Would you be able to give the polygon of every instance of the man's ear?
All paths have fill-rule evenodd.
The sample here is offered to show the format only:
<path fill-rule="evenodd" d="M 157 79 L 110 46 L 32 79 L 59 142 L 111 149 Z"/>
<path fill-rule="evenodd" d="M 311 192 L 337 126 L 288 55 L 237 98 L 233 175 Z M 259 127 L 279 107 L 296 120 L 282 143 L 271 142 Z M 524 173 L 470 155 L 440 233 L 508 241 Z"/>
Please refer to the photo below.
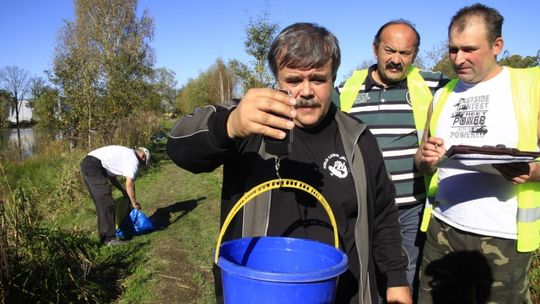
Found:
<path fill-rule="evenodd" d="M 498 37 L 492 44 L 493 54 L 495 57 L 499 55 L 503 50 L 504 46 L 504 42 L 502 38 L 503 37 Z"/>

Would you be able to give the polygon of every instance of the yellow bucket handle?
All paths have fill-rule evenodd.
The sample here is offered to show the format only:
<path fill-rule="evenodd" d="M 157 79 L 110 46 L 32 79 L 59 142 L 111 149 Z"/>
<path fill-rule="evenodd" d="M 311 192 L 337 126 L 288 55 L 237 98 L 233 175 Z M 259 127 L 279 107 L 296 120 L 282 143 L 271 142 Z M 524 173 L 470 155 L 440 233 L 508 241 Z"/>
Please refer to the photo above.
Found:
<path fill-rule="evenodd" d="M 256 196 L 269 190 L 276 189 L 281 187 L 290 188 L 294 188 L 305 191 L 313 196 L 321 203 L 328 215 L 332 225 L 335 242 L 334 243 L 335 248 L 339 248 L 338 231 L 334 215 L 328 203 L 319 191 L 307 184 L 298 180 L 288 179 L 274 179 L 254 187 L 249 191 L 244 194 L 232 208 L 225 220 L 218 237 L 215 253 L 215 261 L 216 265 L 218 262 L 220 247 L 223 237 L 233 217 L 239 212 L 242 207 Z"/>

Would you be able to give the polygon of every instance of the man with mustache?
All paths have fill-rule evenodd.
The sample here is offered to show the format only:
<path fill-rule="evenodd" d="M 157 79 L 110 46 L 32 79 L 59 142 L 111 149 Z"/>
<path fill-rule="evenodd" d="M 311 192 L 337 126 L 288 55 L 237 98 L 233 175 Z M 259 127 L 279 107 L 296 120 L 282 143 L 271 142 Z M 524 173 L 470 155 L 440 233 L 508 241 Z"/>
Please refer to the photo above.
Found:
<path fill-rule="evenodd" d="M 417 169 L 414 163 L 414 156 L 419 144 L 425 124 L 428 106 L 431 101 L 433 93 L 447 82 L 442 73 L 419 70 L 412 65 L 419 51 L 420 35 L 409 21 L 400 19 L 390 21 L 381 26 L 375 36 L 372 47 L 377 62 L 368 69 L 356 71 L 345 83 L 338 88 L 340 95 L 339 105 L 342 110 L 351 114 L 365 122 L 374 134 L 382 151 L 386 167 L 396 187 L 396 202 L 398 206 L 403 239 L 403 245 L 407 252 L 409 260 L 407 279 L 413 295 L 416 294 L 418 261 L 423 238 L 418 232 L 421 214 L 426 196 L 426 192 L 423 175 Z"/>
<path fill-rule="evenodd" d="M 500 144 L 525 151 L 538 151 L 540 139 L 540 68 L 517 69 L 501 66 L 497 63 L 497 57 L 504 49 L 502 34 L 503 17 L 497 10 L 481 4 L 475 4 L 461 9 L 452 17 L 448 30 L 448 48 L 450 61 L 459 78 L 450 82 L 434 96 L 422 144 L 418 150 L 416 159 L 419 169 L 428 174 L 436 173 L 432 179 L 426 211 L 426 216 L 427 233 L 421 269 L 419 303 L 531 303 L 528 278 L 528 271 L 533 253 L 540 247 L 540 162 L 523 163 L 525 172 L 510 170 L 513 164 L 499 165 L 500 175 L 478 171 L 452 159 L 438 164 L 445 151 L 453 145 L 495 146 Z M 471 119 L 457 119 L 455 113 L 461 113 Z"/>
<path fill-rule="evenodd" d="M 278 177 L 299 180 L 317 189 L 329 203 L 336 217 L 341 248 L 349 258 L 349 269 L 339 277 L 335 303 L 378 303 L 375 272 L 379 271 L 385 280 L 383 297 L 390 303 L 411 303 L 406 277 L 407 259 L 401 247 L 401 239 L 397 208 L 394 203 L 394 188 L 385 169 L 382 157 L 374 137 L 359 120 L 337 110 L 331 100 L 333 86 L 340 63 L 340 50 L 336 37 L 324 28 L 312 23 L 296 23 L 285 28 L 273 41 L 268 56 L 269 65 L 281 90 L 262 88 L 249 90 L 238 103 L 209 106 L 181 119 L 173 126 L 167 145 L 167 153 L 176 164 L 194 173 L 212 171 L 223 164 L 222 208 L 221 217 L 222 223 L 236 201 L 246 192 L 255 186 Z M 282 236 L 317 240 L 329 244 L 333 243 L 332 227 L 324 208 L 312 197 L 297 190 L 278 189 L 260 194 L 234 218 L 225 235 L 226 240 L 255 235 Z M 215 275 L 217 301 L 221 302 L 221 287 L 219 275 Z M 284 149 L 271 150 L 279 139 L 293 140 L 284 143 Z"/>

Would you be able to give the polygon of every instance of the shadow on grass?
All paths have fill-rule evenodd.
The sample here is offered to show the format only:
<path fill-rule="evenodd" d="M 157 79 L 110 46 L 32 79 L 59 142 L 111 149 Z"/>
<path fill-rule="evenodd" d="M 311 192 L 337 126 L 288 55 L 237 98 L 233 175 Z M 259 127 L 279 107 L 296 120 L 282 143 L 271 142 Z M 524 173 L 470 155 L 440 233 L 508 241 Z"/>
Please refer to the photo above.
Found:
<path fill-rule="evenodd" d="M 157 226 L 157 229 L 164 229 L 174 223 L 197 207 L 200 201 L 206 199 L 206 197 L 200 197 L 200 198 L 177 202 L 169 206 L 157 209 L 154 214 L 149 217 L 152 222 Z M 177 215 L 175 214 L 181 212 Z"/>

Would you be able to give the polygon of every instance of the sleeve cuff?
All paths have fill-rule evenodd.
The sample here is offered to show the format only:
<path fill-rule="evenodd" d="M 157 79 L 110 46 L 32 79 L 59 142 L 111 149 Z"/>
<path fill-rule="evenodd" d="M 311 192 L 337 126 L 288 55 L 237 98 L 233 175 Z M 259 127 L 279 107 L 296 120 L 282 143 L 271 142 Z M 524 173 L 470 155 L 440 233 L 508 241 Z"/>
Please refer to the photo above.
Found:
<path fill-rule="evenodd" d="M 219 147 L 228 147 L 234 144 L 235 141 L 228 136 L 227 131 L 227 121 L 232 109 L 227 111 L 218 111 L 213 114 L 210 118 L 208 123 L 208 127 L 214 141 L 214 144 Z"/>
<path fill-rule="evenodd" d="M 406 276 L 406 272 L 404 271 L 389 271 L 387 274 L 387 288 L 391 287 L 408 286 L 407 278 Z"/>

